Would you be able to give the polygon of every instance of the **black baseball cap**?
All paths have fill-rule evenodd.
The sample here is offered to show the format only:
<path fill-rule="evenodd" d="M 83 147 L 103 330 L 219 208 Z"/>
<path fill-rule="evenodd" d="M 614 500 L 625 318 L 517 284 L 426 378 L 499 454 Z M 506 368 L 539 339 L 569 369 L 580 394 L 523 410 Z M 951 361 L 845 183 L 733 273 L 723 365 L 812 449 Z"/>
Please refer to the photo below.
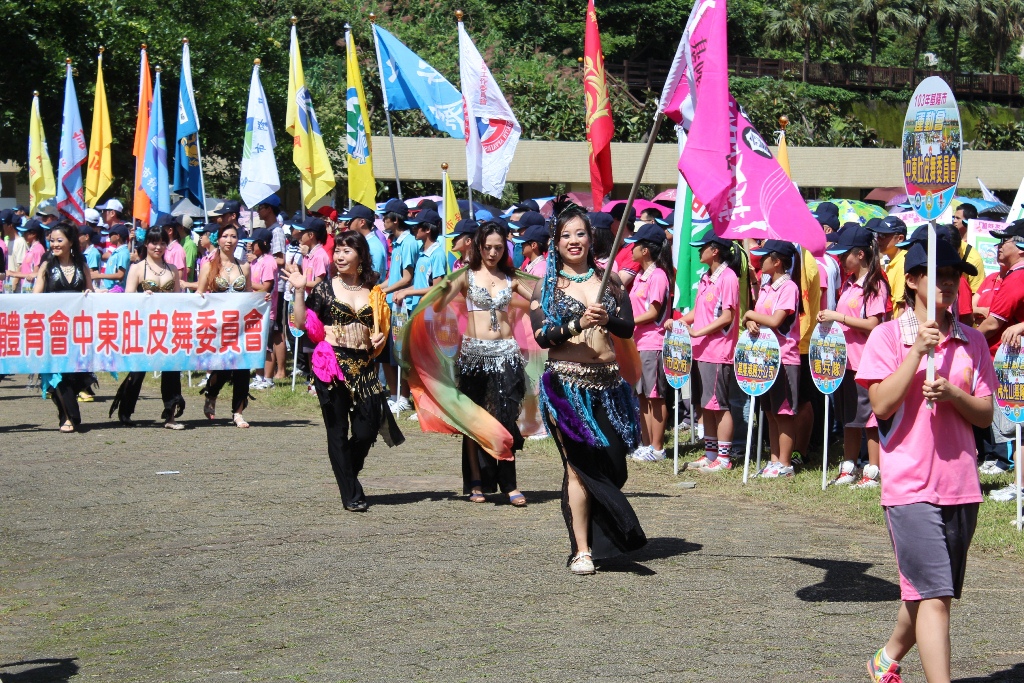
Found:
<path fill-rule="evenodd" d="M 479 226 L 477 222 L 473 219 L 468 218 L 464 218 L 457 223 L 451 232 L 445 236 L 450 239 L 466 235 L 470 235 L 475 234 Z"/>
<path fill-rule="evenodd" d="M 708 230 L 700 239 L 689 242 L 691 247 L 702 248 L 708 244 L 715 244 L 726 250 L 731 250 L 733 246 L 733 242 L 716 234 L 713 230 Z"/>
<path fill-rule="evenodd" d="M 674 210 L 667 215 L 668 216 L 662 217 L 655 217 L 654 222 L 664 227 L 674 227 Z"/>
<path fill-rule="evenodd" d="M 251 233 L 249 237 L 249 241 L 261 241 L 270 242 L 272 239 L 272 231 L 266 228 L 256 228 Z"/>
<path fill-rule="evenodd" d="M 916 243 L 921 243 L 927 245 L 928 237 L 928 224 L 917 227 L 909 238 L 896 244 L 897 248 L 907 249 Z M 935 228 L 937 240 L 942 241 L 951 242 L 952 238 L 950 225 L 938 224 Z"/>
<path fill-rule="evenodd" d="M 873 242 L 873 236 L 871 231 L 865 226 L 847 224 L 837 240 L 834 247 L 826 249 L 827 253 L 835 255 L 843 254 L 855 248 L 869 248 Z"/>
<path fill-rule="evenodd" d="M 907 226 L 899 217 L 890 215 L 883 218 L 873 225 L 869 223 L 868 228 L 877 234 L 881 235 L 896 234 L 907 235 Z"/>
<path fill-rule="evenodd" d="M 438 226 L 441 224 L 441 219 L 439 215 L 435 210 L 429 209 L 424 209 L 419 211 L 415 217 L 404 219 L 404 223 L 408 225 L 417 225 L 424 224 Z"/>
<path fill-rule="evenodd" d="M 612 225 L 614 218 L 609 212 L 591 212 L 587 214 L 587 215 L 594 230 L 611 230 Z"/>
<path fill-rule="evenodd" d="M 1014 238 L 1020 238 L 1024 237 L 1024 219 L 1019 219 L 1006 226 L 1006 229 L 998 231 L 994 230 L 990 232 L 991 235 L 999 239 Z"/>
<path fill-rule="evenodd" d="M 317 239 L 317 240 L 322 243 L 326 241 L 327 233 L 326 224 L 324 220 L 318 216 L 309 216 L 304 221 L 302 225 L 302 232 L 312 232 Z"/>
<path fill-rule="evenodd" d="M 531 212 L 539 212 L 540 210 L 538 203 L 532 199 L 528 199 L 520 202 L 512 207 L 512 208 L 508 215 L 510 215 L 518 211 Z"/>
<path fill-rule="evenodd" d="M 438 210 L 438 205 L 436 201 L 428 198 L 424 198 L 419 201 L 416 207 L 417 210 L 423 210 L 430 209 L 436 211 Z"/>
<path fill-rule="evenodd" d="M 839 210 L 837 205 L 830 201 L 823 201 L 818 204 L 812 212 L 816 219 L 820 221 L 822 217 L 834 216 L 838 217 L 839 213 Z"/>
<path fill-rule="evenodd" d="M 545 219 L 539 212 L 532 210 L 527 210 L 522 214 L 518 220 L 509 222 L 508 224 L 515 229 L 525 229 L 538 225 L 543 226 L 545 223 Z"/>
<path fill-rule="evenodd" d="M 120 224 L 116 224 L 110 227 L 108 231 L 110 235 L 118 235 L 123 241 L 127 241 L 130 233 L 129 227 L 126 224 L 122 223 Z"/>
<path fill-rule="evenodd" d="M 624 240 L 626 244 L 633 244 L 639 241 L 644 241 L 656 244 L 663 244 L 666 238 L 664 229 L 656 224 L 652 223 L 645 223 L 639 230 L 635 232 L 631 238 Z"/>
<path fill-rule="evenodd" d="M 5 209 L 0 212 L 0 225 L 13 225 L 15 217 L 15 211 L 11 209 Z"/>
<path fill-rule="evenodd" d="M 763 256 L 773 253 L 777 253 L 781 255 L 793 257 L 797 256 L 797 251 L 796 246 L 792 243 L 787 241 L 774 239 L 768 239 L 759 248 L 751 249 L 751 254 Z"/>
<path fill-rule="evenodd" d="M 354 203 L 351 207 L 342 214 L 338 216 L 338 221 L 351 221 L 358 218 L 366 220 L 372 224 L 375 221 L 376 215 L 370 208 L 358 203 Z M 399 200 L 390 200 L 394 202 Z"/>
<path fill-rule="evenodd" d="M 950 243 L 944 240 L 937 240 L 935 256 L 936 262 L 936 268 L 952 267 L 970 276 L 978 275 L 976 267 L 962 259 Z M 904 262 L 904 272 L 909 272 L 916 268 L 927 266 L 928 256 L 926 245 L 921 242 L 915 242 L 908 250 Z"/>
<path fill-rule="evenodd" d="M 622 221 L 626 204 L 622 203 L 611 208 L 610 213 L 614 219 Z M 630 207 L 630 212 L 627 219 L 628 224 L 631 226 L 635 223 L 637 217 L 635 207 Z"/>
<path fill-rule="evenodd" d="M 532 225 L 525 230 L 519 237 L 514 237 L 513 242 L 520 244 L 524 244 L 530 242 L 537 242 L 545 245 L 550 240 L 550 235 L 548 229 L 543 225 Z"/>
<path fill-rule="evenodd" d="M 408 217 L 408 207 L 401 199 L 394 198 L 387 201 L 381 211 L 381 215 L 389 213 L 397 213 L 404 219 Z M 357 205 L 353 204 L 353 208 Z M 346 215 L 352 211 L 350 210 Z"/>
<path fill-rule="evenodd" d="M 230 213 L 239 214 L 241 210 L 240 202 L 233 200 L 227 200 L 218 203 L 213 210 L 208 212 L 208 216 L 215 217 L 225 215 Z"/>
<path fill-rule="evenodd" d="M 181 225 L 180 219 L 168 213 L 159 212 L 153 227 L 163 227 L 169 225 Z"/>

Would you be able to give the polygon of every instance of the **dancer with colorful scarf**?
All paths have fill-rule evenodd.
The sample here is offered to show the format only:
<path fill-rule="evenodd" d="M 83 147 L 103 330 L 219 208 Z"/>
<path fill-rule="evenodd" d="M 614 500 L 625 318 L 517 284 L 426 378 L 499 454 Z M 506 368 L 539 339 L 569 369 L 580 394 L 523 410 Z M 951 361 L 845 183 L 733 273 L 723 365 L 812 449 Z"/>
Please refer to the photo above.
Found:
<path fill-rule="evenodd" d="M 594 574 L 594 561 L 643 547 L 647 540 L 638 518 L 621 490 L 627 479 L 626 456 L 639 445 L 639 408 L 632 385 L 637 379 L 639 360 L 633 340 L 634 324 L 629 296 L 614 274 L 602 298 L 598 301 L 602 271 L 597 267 L 592 249 L 593 233 L 589 219 L 584 212 L 571 207 L 559 215 L 552 234 L 544 285 L 535 289 L 530 316 L 537 343 L 550 351 L 541 387 L 542 412 L 565 465 L 562 489 L 562 509 L 571 542 L 568 569 L 575 574 Z"/>
<path fill-rule="evenodd" d="M 307 277 L 300 271 L 292 272 L 287 280 L 295 288 L 294 315 L 296 327 L 303 330 L 316 345 L 310 359 L 314 382 L 327 433 L 328 453 L 345 509 L 352 512 L 365 512 L 369 507 L 358 477 L 369 451 L 380 434 L 390 448 L 403 443 L 404 439 L 387 404 L 387 392 L 378 380 L 374 360 L 381 352 L 390 333 L 390 311 L 373 268 L 366 238 L 354 230 L 337 234 L 333 256 L 335 275 L 318 283 L 304 300 L 301 293 L 305 291 Z"/>

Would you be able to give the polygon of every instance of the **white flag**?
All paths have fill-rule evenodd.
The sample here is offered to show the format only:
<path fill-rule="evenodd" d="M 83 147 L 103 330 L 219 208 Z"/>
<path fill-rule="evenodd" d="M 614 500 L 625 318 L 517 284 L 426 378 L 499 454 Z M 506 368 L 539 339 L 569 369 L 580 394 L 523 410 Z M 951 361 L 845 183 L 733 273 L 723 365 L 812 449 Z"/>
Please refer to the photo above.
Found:
<path fill-rule="evenodd" d="M 983 200 L 991 202 L 1002 203 L 1000 199 L 986 187 L 979 177 L 976 177 L 981 191 L 983 195 Z"/>
<path fill-rule="evenodd" d="M 459 22 L 460 79 L 467 126 L 466 135 L 467 181 L 471 188 L 495 197 L 501 197 L 505 183 L 505 179 L 521 134 L 520 126 L 483 59 L 465 30 L 463 24 Z"/>
<path fill-rule="evenodd" d="M 259 65 L 253 68 L 246 118 L 246 125 L 240 175 L 240 195 L 247 206 L 254 207 L 280 189 L 280 181 L 274 153 L 276 142 L 266 98 L 259 77 Z"/>

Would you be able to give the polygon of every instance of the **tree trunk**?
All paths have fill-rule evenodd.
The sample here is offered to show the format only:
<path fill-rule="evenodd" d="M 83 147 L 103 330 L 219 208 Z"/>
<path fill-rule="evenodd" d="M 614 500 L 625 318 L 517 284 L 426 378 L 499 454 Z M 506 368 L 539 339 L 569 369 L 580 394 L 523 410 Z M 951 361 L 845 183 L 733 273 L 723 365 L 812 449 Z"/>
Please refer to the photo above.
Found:
<path fill-rule="evenodd" d="M 961 30 L 961 26 L 958 21 L 954 26 L 953 41 L 952 64 L 952 70 L 955 74 L 959 73 L 958 55 L 959 39 Z"/>
<path fill-rule="evenodd" d="M 809 52 L 810 50 L 809 37 L 805 36 L 804 43 L 802 73 L 802 82 L 807 83 L 807 75 L 809 60 Z"/>
<path fill-rule="evenodd" d="M 870 64 L 875 66 L 876 62 L 878 43 L 878 36 L 879 28 L 876 15 L 875 19 L 869 22 L 869 28 L 871 37 L 870 50 L 871 51 Z"/>
<path fill-rule="evenodd" d="M 1004 40 L 1004 35 L 1000 34 L 999 38 L 996 43 L 996 51 L 994 72 L 997 76 L 1000 74 L 1001 62 L 1005 53 Z"/>

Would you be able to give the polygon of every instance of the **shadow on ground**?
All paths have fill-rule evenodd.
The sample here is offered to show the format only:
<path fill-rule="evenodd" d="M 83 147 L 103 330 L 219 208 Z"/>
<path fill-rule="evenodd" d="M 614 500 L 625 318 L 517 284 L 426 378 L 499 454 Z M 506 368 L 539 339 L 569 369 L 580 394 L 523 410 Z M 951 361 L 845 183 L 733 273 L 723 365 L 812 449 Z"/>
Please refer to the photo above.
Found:
<path fill-rule="evenodd" d="M 954 680 L 953 683 L 989 683 L 1019 681 L 1024 681 L 1024 663 L 1017 663 L 1012 668 L 992 673 L 986 677 L 978 677 L 962 678 Z"/>
<path fill-rule="evenodd" d="M 78 674 L 79 668 L 76 658 L 55 658 L 53 659 L 40 659 L 0 664 L 0 682 L 5 683 L 65 683 Z M 21 671 L 12 673 L 3 671 L 3 669 L 14 668 L 20 669 L 28 667 Z"/>
<path fill-rule="evenodd" d="M 639 563 L 655 560 L 665 559 L 699 551 L 704 547 L 700 544 L 689 542 L 681 538 L 668 537 L 649 538 L 646 546 L 632 553 L 616 558 L 598 561 L 597 565 L 602 572 L 617 572 L 632 573 L 643 576 L 654 576 L 657 572 Z"/>
<path fill-rule="evenodd" d="M 787 559 L 825 570 L 825 576 L 821 582 L 798 590 L 795 596 L 806 602 L 886 602 L 900 600 L 899 586 L 886 580 L 865 574 L 874 564 L 825 559 L 788 557 Z"/>

